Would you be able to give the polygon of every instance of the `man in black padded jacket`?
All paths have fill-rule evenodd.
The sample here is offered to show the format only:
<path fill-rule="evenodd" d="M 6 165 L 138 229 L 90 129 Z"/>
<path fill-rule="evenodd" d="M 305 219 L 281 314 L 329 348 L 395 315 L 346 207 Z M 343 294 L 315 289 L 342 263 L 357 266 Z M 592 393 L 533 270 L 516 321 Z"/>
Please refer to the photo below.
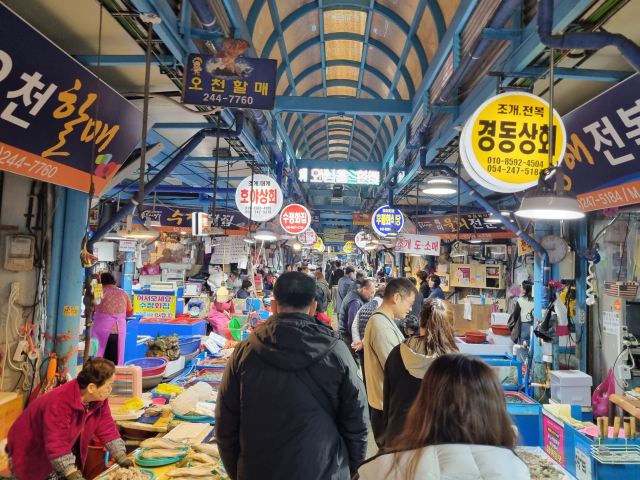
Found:
<path fill-rule="evenodd" d="M 369 425 L 366 393 L 356 365 L 339 333 L 314 318 L 316 290 L 315 279 L 299 272 L 287 272 L 280 276 L 274 287 L 273 315 L 265 322 L 257 326 L 248 338 L 237 346 L 229 361 L 222 380 L 216 407 L 216 438 L 222 460 L 231 480 L 349 480 L 365 457 Z"/>

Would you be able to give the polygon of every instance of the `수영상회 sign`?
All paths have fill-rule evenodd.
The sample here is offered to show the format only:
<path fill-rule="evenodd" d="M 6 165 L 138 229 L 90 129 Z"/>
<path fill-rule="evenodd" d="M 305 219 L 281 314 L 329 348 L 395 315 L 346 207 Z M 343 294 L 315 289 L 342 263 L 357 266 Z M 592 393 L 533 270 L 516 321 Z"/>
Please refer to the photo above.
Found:
<path fill-rule="evenodd" d="M 536 185 L 540 172 L 549 166 L 549 105 L 537 96 L 521 92 L 499 94 L 488 100 L 477 109 L 466 124 L 461 136 L 460 151 L 461 158 L 471 177 L 481 185 L 494 191 L 509 192 L 521 191 Z M 554 111 L 554 165 L 563 158 L 566 144 L 566 137 L 562 120 Z"/>
<path fill-rule="evenodd" d="M 142 134 L 142 114 L 139 110 L 45 37 L 5 6 L 0 3 L 0 169 L 44 181 L 87 192 L 90 187 L 92 169 L 95 193 L 99 194 L 139 142 Z"/>
<path fill-rule="evenodd" d="M 239 39 L 225 39 L 219 52 L 212 55 L 194 54 L 189 55 L 187 64 L 185 68 L 185 78 L 183 92 L 183 102 L 187 104 L 247 108 L 265 110 L 273 110 L 275 105 L 277 60 L 239 57 L 250 48 L 249 42 Z"/>

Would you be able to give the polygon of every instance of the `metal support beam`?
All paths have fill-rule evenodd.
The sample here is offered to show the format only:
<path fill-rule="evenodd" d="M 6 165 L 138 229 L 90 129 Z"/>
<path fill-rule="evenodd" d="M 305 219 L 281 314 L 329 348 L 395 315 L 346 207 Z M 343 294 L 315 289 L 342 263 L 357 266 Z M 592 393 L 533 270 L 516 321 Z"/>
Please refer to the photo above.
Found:
<path fill-rule="evenodd" d="M 412 105 L 411 101 L 397 100 L 385 100 L 350 98 L 334 98 L 277 96 L 275 108 L 276 112 L 290 112 L 313 113 L 337 115 L 397 115 L 401 116 L 410 114 Z"/>
<path fill-rule="evenodd" d="M 619 71 L 573 68 L 554 67 L 554 78 L 596 81 L 611 82 L 618 82 L 627 78 L 637 72 L 631 71 Z M 526 78 L 543 79 L 548 77 L 548 67 L 526 67 L 519 71 L 515 72 L 503 72 L 505 78 Z"/>
<path fill-rule="evenodd" d="M 137 66 L 142 66 L 146 65 L 146 59 L 145 55 L 102 55 L 100 61 L 100 65 L 104 67 Z M 178 63 L 173 55 L 159 55 L 161 56 L 151 58 L 151 65 L 156 66 L 162 65 L 171 66 L 176 66 Z M 98 55 L 77 55 L 73 58 L 84 66 L 98 66 Z"/>
<path fill-rule="evenodd" d="M 508 40 L 519 39 L 522 34 L 522 29 L 506 29 L 508 28 L 501 29 L 497 29 L 485 28 L 482 32 L 482 39 L 501 40 Z"/>
<path fill-rule="evenodd" d="M 332 196 L 332 189 L 308 189 L 308 195 L 313 196 Z M 355 191 L 342 191 L 343 197 L 358 197 L 360 192 Z"/>
<path fill-rule="evenodd" d="M 340 161 L 338 165 L 339 168 L 350 169 L 377 170 L 381 169 L 382 164 L 379 162 L 362 162 L 344 161 Z M 298 168 L 335 168 L 335 161 L 327 160 L 303 159 L 299 159 L 296 161 Z"/>

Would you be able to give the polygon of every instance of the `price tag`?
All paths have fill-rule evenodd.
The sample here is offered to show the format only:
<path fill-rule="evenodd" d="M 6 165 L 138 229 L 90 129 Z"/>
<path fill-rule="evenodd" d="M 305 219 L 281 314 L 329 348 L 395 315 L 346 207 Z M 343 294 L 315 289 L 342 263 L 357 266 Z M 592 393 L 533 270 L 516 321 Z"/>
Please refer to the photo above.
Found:
<path fill-rule="evenodd" d="M 591 461 L 592 460 L 590 456 L 587 452 L 589 447 L 580 440 L 576 439 L 575 459 L 576 475 L 577 480 L 592 480 Z"/>
<path fill-rule="evenodd" d="M 93 284 L 93 288 L 94 298 L 96 300 L 100 300 L 104 298 L 103 288 L 103 284 Z"/>
<path fill-rule="evenodd" d="M 63 316 L 78 316 L 79 312 L 79 307 L 77 306 L 64 306 L 63 309 Z"/>
<path fill-rule="evenodd" d="M 134 240 L 120 240 L 119 243 L 119 252 L 135 252 L 136 248 L 136 241 Z"/>

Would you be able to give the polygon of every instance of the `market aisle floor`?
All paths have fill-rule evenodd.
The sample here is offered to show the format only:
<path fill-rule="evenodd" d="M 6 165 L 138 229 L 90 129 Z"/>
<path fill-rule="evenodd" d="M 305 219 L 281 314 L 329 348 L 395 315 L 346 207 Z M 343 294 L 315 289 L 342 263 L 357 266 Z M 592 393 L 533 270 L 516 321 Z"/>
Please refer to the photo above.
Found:
<path fill-rule="evenodd" d="M 375 443 L 373 435 L 371 430 L 369 431 L 367 453 L 366 457 L 367 459 L 373 456 L 377 453 L 378 449 Z M 331 321 L 333 329 L 337 331 L 338 327 L 337 317 L 334 313 L 332 316 L 332 321 Z"/>

